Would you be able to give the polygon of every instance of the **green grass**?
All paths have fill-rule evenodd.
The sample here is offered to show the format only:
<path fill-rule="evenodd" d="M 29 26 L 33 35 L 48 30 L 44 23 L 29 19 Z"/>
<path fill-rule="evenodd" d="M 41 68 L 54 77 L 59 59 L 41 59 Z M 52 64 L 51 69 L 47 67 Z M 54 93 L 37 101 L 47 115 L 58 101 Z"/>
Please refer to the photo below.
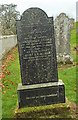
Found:
<path fill-rule="evenodd" d="M 8 58 L 8 60 L 6 59 L 3 60 L 4 66 L 1 67 L 5 67 L 3 69 L 3 76 L 2 81 L 3 85 L 2 88 L 3 86 L 2 95 L 2 108 L 3 118 L 5 118 L 12 117 L 13 115 L 13 110 L 15 109 L 17 101 L 17 86 L 20 81 L 21 83 L 20 70 L 18 56 L 17 52 L 17 48 L 13 49 L 5 58 Z M 15 53 L 12 53 L 13 52 Z"/>
<path fill-rule="evenodd" d="M 75 90 L 76 92 L 75 88 L 76 90 L 76 67 L 72 67 L 72 68 L 62 70 L 58 70 L 58 75 L 59 79 L 62 79 L 65 85 L 65 94 L 67 97 L 71 102 L 75 102 L 76 104 L 76 95 Z"/>
<path fill-rule="evenodd" d="M 78 21 L 76 24 L 75 22 L 75 27 L 74 28 L 71 32 L 71 50 L 73 58 L 73 61 L 78 63 L 78 51 L 73 51 L 73 45 L 78 48 L 78 34 L 76 33 L 76 29 L 78 26 Z"/>
<path fill-rule="evenodd" d="M 75 22 L 75 27 L 74 28 L 71 32 L 71 49 L 72 49 L 74 44 L 76 44 L 76 24 Z"/>
<path fill-rule="evenodd" d="M 18 83 L 22 82 L 21 81 L 20 70 L 19 62 L 18 49 L 16 46 L 14 49 L 10 51 L 7 55 L 5 55 L 3 60 L 2 61 L 3 66 L 2 67 L 3 70 L 2 71 L 3 75 L 2 73 L 2 85 L 3 83 L 2 88 L 3 86 L 2 95 L 2 117 L 5 118 L 12 118 L 14 113 L 14 109 L 15 110 L 18 99 L 17 96 L 17 87 Z M 75 102 L 76 104 L 76 67 L 72 67 L 72 68 L 62 70 L 58 70 L 58 75 L 59 79 L 62 79 L 65 85 L 65 95 L 67 96 L 68 100 L 72 101 L 70 102 Z M 76 32 L 76 25 L 75 23 L 75 28 L 73 31 L 72 29 L 71 36 L 71 48 L 73 48 L 73 43 L 75 46 L 76 42 L 76 35 L 75 37 Z M 75 51 L 74 53 L 72 49 L 72 53 L 74 60 L 75 62 L 76 60 L 76 56 Z"/>

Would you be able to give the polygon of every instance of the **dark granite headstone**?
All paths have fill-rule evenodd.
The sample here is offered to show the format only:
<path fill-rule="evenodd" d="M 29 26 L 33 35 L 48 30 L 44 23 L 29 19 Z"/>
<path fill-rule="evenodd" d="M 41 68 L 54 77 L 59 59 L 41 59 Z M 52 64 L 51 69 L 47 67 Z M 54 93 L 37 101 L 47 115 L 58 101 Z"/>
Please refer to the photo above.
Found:
<path fill-rule="evenodd" d="M 63 94 L 61 90 L 60 94 L 59 93 L 60 83 L 60 82 L 58 82 L 57 66 L 56 57 L 55 43 L 54 38 L 54 30 L 53 19 L 52 17 L 48 17 L 46 13 L 42 10 L 38 8 L 31 8 L 27 10 L 26 10 L 21 17 L 21 21 L 17 21 L 17 36 L 19 52 L 19 56 L 21 73 L 22 84 L 20 84 L 19 83 L 17 92 L 18 92 L 19 107 L 23 107 L 23 106 L 32 104 L 37 105 L 50 104 L 55 103 L 59 103 L 60 99 L 59 100 L 59 95 L 61 94 L 63 95 L 63 99 L 61 99 L 61 102 L 65 102 L 64 85 L 61 81 L 61 84 L 63 87 Z"/>
<path fill-rule="evenodd" d="M 19 48 L 20 56 L 21 72 L 22 84 L 24 85 L 37 83 L 41 83 L 53 81 L 58 81 L 57 74 L 56 64 L 56 59 L 54 55 L 55 53 L 54 35 L 53 20 L 52 18 L 48 18 L 48 17 L 41 9 L 35 8 L 36 9 L 32 8 L 24 12 L 22 16 L 20 21 L 17 22 L 17 33 L 19 37 L 18 39 L 18 43 L 20 50 Z"/>

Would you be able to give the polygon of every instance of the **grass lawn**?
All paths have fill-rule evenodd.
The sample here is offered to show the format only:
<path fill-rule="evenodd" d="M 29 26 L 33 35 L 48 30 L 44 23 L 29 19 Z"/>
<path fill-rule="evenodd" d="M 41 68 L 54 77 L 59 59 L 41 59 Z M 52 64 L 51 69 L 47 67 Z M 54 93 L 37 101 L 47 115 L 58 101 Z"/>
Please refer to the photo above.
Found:
<path fill-rule="evenodd" d="M 17 86 L 20 81 L 21 83 L 20 71 L 19 62 L 18 58 L 17 47 L 16 48 L 10 51 L 10 53 L 7 53 L 9 54 L 4 57 L 7 58 L 3 60 L 2 71 L 2 108 L 3 118 L 8 118 L 8 117 L 12 118 L 13 112 L 14 108 L 15 109 L 17 101 Z"/>
<path fill-rule="evenodd" d="M 17 101 L 18 100 L 17 95 L 17 89 L 18 83 L 20 83 L 21 82 L 20 69 L 19 63 L 18 48 L 16 47 L 13 49 L 5 55 L 2 61 L 2 85 L 1 83 L 2 91 L 2 118 L 11 118 L 13 117 L 13 113 L 16 107 Z M 73 66 L 73 63 L 71 66 L 73 67 L 66 69 L 61 70 L 63 69 L 58 69 L 58 78 L 63 80 L 63 81 L 65 84 L 65 95 L 67 96 L 68 100 L 72 101 L 70 102 L 75 102 L 76 104 L 76 66 Z M 71 48 L 73 48 L 73 44 L 76 44 L 76 39 L 75 32 L 76 34 L 76 29 L 74 29 L 73 31 L 72 29 L 71 36 Z M 76 61 L 76 55 L 73 51 L 72 49 L 72 54 L 74 58 L 74 61 Z"/>
<path fill-rule="evenodd" d="M 62 70 L 58 70 L 58 75 L 59 79 L 62 79 L 65 85 L 65 94 L 67 97 L 71 102 L 75 102 L 76 104 L 76 67 L 72 67 L 72 68 Z M 73 76 L 72 74 L 73 72 Z"/>
<path fill-rule="evenodd" d="M 78 63 L 78 51 L 73 51 L 73 46 L 77 47 L 78 49 L 78 34 L 76 34 L 76 29 L 78 26 L 78 21 L 76 24 L 75 22 L 75 27 L 74 28 L 71 32 L 71 50 L 73 58 L 73 61 Z"/>

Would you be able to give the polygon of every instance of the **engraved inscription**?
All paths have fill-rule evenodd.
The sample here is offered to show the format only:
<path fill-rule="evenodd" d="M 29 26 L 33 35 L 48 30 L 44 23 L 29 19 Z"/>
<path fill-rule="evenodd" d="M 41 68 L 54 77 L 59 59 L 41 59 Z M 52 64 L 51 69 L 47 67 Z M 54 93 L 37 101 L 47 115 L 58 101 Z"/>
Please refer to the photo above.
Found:
<path fill-rule="evenodd" d="M 53 22 L 52 18 L 50 18 L 40 9 L 36 9 L 32 8 L 27 11 L 25 11 L 21 18 L 22 19 L 18 22 L 17 20 L 17 32 L 19 36 L 18 40 L 19 50 L 20 61 L 21 71 L 22 84 L 25 85 L 41 83 L 43 83 L 55 81 L 57 82 L 58 81 L 57 76 L 56 60 L 55 53 L 54 33 L 54 29 Z"/>
<path fill-rule="evenodd" d="M 40 96 L 30 97 L 26 97 L 26 99 L 33 99 L 44 98 L 53 96 L 57 96 L 57 94 L 52 94 L 50 95 L 46 95 Z"/>

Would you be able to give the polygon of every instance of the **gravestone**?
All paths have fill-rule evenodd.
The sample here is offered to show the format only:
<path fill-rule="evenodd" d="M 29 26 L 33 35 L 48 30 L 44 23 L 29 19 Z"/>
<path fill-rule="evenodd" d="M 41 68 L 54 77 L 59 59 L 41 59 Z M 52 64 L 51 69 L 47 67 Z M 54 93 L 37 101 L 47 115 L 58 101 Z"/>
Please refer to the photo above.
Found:
<path fill-rule="evenodd" d="M 62 13 L 58 16 L 57 17 L 55 20 L 54 24 L 55 28 L 54 26 L 55 32 L 55 39 L 56 49 L 57 61 L 60 62 L 64 62 L 62 63 L 68 62 L 72 62 L 73 60 L 71 53 L 71 46 L 70 48 L 71 42 L 71 26 L 72 22 L 70 18 L 68 18 L 68 15 L 67 17 L 65 13 Z"/>
<path fill-rule="evenodd" d="M 18 21 L 17 22 L 17 38 L 18 42 L 19 58 L 20 63 L 21 77 L 22 83 L 19 83 L 17 91 L 18 95 L 18 98 L 19 108 L 26 106 L 35 105 L 35 106 L 40 105 L 47 105 L 56 103 L 65 102 L 65 91 L 64 82 L 63 84 L 62 80 L 58 80 L 57 66 L 56 55 L 55 45 L 54 36 L 54 30 L 53 19 L 52 17 L 48 17 L 46 13 L 42 10 L 39 8 L 29 8 L 31 9 L 27 9 L 22 15 L 20 20 Z"/>

